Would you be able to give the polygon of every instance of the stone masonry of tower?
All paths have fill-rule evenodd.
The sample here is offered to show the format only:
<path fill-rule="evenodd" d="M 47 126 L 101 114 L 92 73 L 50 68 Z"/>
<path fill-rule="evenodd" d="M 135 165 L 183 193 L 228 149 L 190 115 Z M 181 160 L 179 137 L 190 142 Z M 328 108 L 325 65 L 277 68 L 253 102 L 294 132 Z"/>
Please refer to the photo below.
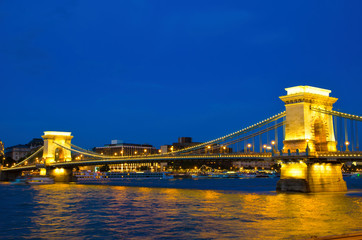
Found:
<path fill-rule="evenodd" d="M 69 148 L 71 147 L 71 140 L 74 136 L 71 136 L 71 132 L 46 131 L 42 137 L 44 139 L 44 143 L 43 158 L 45 162 L 45 164 L 49 164 L 54 162 L 56 158 L 56 149 L 61 150 L 57 153 L 62 155 L 62 161 L 70 161 L 72 160 L 71 155 L 71 151 L 64 149 L 57 145 L 58 144 L 66 147 Z"/>
<path fill-rule="evenodd" d="M 285 103 L 286 111 L 286 120 L 284 146 L 282 150 L 294 152 L 298 149 L 300 151 L 304 153 L 308 145 L 310 152 L 319 152 L 328 151 L 332 152 L 337 151 L 336 147 L 337 143 L 335 139 L 333 125 L 333 118 L 331 115 L 325 114 L 311 110 L 311 107 L 313 107 L 331 111 L 334 103 L 338 100 L 337 98 L 329 97 L 330 90 L 323 89 L 309 86 L 298 86 L 296 87 L 286 88 L 287 95 L 279 97 Z"/>

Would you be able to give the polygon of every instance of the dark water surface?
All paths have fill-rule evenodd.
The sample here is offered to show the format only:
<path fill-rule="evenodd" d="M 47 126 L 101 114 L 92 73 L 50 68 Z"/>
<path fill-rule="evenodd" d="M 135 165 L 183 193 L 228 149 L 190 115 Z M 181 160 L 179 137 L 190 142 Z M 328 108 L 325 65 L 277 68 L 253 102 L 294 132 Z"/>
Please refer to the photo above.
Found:
<path fill-rule="evenodd" d="M 310 237 L 350 233 L 362 230 L 362 180 L 346 179 L 349 189 L 349 193 L 287 194 L 277 194 L 274 190 L 277 179 L 202 179 L 198 180 L 187 179 L 183 180 L 173 180 L 161 183 L 143 182 L 147 186 L 167 186 L 171 188 L 163 188 L 67 184 L 60 184 L 36 186 L 18 186 L 5 183 L 0 183 L 0 239 L 231 239 L 302 239 Z M 142 185 L 141 181 L 134 185 Z M 191 187 L 195 189 L 179 189 Z"/>

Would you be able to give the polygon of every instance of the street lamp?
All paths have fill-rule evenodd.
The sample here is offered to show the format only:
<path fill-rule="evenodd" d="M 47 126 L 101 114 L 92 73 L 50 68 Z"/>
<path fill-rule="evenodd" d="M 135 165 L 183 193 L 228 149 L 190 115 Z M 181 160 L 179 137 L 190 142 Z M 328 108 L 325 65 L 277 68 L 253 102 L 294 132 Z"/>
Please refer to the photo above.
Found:
<path fill-rule="evenodd" d="M 265 153 L 266 151 L 267 145 L 264 144 L 263 147 Z"/>
<path fill-rule="evenodd" d="M 251 147 L 251 146 L 250 142 L 248 145 L 247 143 L 247 152 L 249 152 Z"/>
<path fill-rule="evenodd" d="M 306 147 L 306 153 L 308 156 L 310 151 L 309 146 L 309 139 L 306 139 L 306 144 L 307 142 Z"/>
<path fill-rule="evenodd" d="M 346 148 L 346 152 L 350 151 L 349 150 L 348 147 L 350 143 L 348 142 L 350 141 L 345 141 Z"/>
<path fill-rule="evenodd" d="M 274 147 L 276 142 L 273 140 L 272 142 L 271 140 L 272 148 L 273 152 L 275 152 L 275 147 Z"/>

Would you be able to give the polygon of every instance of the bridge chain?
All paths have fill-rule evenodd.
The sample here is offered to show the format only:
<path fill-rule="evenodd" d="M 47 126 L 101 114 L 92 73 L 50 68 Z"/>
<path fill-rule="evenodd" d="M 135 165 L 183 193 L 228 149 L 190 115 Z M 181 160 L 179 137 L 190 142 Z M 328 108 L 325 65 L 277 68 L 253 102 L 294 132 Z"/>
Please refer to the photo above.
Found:
<path fill-rule="evenodd" d="M 355 115 L 339 112 L 338 111 L 322 109 L 323 108 L 310 107 L 311 110 L 314 111 L 326 114 L 335 116 L 349 119 L 358 121 L 362 121 L 362 117 L 357 115 Z"/>
<path fill-rule="evenodd" d="M 264 120 L 258 123 L 242 129 L 233 133 L 224 136 L 219 138 L 190 147 L 168 153 L 163 154 L 163 155 L 178 154 L 192 151 L 200 149 L 206 147 L 204 146 L 220 143 L 233 138 L 244 134 L 266 125 L 281 118 L 286 116 L 286 112 L 284 111 L 280 113 Z"/>

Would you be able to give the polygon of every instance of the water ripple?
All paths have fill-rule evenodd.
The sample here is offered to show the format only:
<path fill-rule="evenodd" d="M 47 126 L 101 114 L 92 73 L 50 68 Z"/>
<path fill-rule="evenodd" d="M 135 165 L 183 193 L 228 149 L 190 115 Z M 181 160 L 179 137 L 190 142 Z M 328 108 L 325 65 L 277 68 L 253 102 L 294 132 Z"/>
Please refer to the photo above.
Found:
<path fill-rule="evenodd" d="M 203 190 L 164 188 L 129 187 L 111 186 L 92 186 L 69 184 L 61 184 L 38 186 L 14 186 L 7 184 L 0 184 L 1 194 L 0 203 L 2 207 L 0 211 L 1 220 L 0 227 L 0 239 L 162 239 L 301 239 L 313 236 L 319 236 L 348 233 L 355 231 L 361 231 L 362 213 L 362 200 L 360 190 L 354 190 L 346 194 L 340 193 L 316 194 L 278 194 L 266 190 L 265 184 L 262 192 L 229 191 L 211 190 L 211 186 L 205 186 Z M 270 182 L 270 186 L 274 187 L 274 182 Z M 212 185 L 212 181 L 204 183 Z"/>

